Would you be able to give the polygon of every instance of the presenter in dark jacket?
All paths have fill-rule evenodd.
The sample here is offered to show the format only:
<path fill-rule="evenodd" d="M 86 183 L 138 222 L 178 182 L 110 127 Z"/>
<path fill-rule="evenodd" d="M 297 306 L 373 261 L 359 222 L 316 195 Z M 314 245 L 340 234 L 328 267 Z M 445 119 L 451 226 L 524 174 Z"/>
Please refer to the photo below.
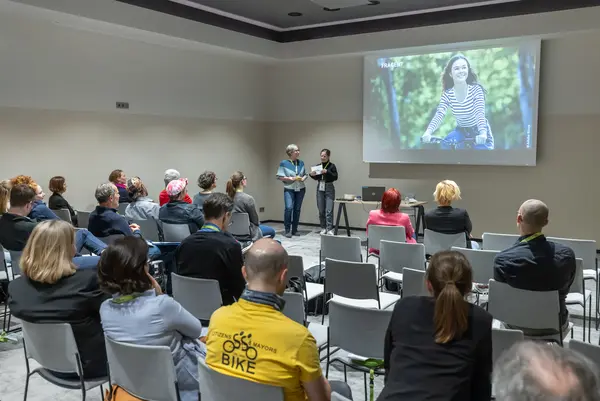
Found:
<path fill-rule="evenodd" d="M 385 386 L 377 401 L 476 401 L 491 400 L 492 345 L 492 316 L 480 307 L 469 303 L 464 299 L 472 287 L 472 268 L 463 254 L 455 251 L 442 251 L 433 255 L 425 275 L 425 283 L 431 296 L 409 297 L 402 298 L 395 306 L 386 335 L 384 348 Z"/>
<path fill-rule="evenodd" d="M 338 179 L 338 174 L 336 165 L 330 162 L 330 156 L 331 153 L 329 149 L 323 149 L 320 154 L 322 171 L 318 173 L 314 171 L 310 173 L 311 178 L 318 182 L 316 196 L 321 230 L 320 234 L 326 234 L 333 235 L 333 213 L 335 197 L 335 187 L 333 183 Z"/>
<path fill-rule="evenodd" d="M 73 225 L 77 226 L 77 218 L 76 214 L 74 210 L 69 203 L 63 196 L 66 191 L 67 187 L 66 182 L 64 177 L 60 176 L 55 176 L 50 179 L 48 188 L 53 194 L 49 197 L 48 207 L 52 210 L 58 210 L 65 209 L 69 211 Z"/>
<path fill-rule="evenodd" d="M 77 260 L 92 259 L 97 263 L 98 257 L 75 257 L 74 230 L 68 223 L 58 220 L 42 222 L 34 229 L 23 252 L 20 263 L 22 275 L 9 284 L 9 305 L 11 313 L 19 319 L 33 323 L 67 323 L 71 325 L 81 360 L 85 379 L 107 375 L 107 362 L 102 328 L 99 314 L 100 304 L 109 297 L 99 289 L 97 281 L 97 271 L 95 266 L 81 266 Z M 62 373 L 57 373 L 62 377 L 70 375 Z"/>

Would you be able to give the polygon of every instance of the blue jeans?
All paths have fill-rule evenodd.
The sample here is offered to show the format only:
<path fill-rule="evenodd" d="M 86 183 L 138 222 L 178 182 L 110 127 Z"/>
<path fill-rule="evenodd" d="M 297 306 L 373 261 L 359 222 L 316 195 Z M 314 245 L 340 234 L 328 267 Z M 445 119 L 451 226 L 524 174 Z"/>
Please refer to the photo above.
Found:
<path fill-rule="evenodd" d="M 99 255 L 107 246 L 104 242 L 99 239 L 92 234 L 86 229 L 77 229 L 76 232 L 76 251 L 79 255 L 83 249 L 85 249 L 94 254 Z"/>
<path fill-rule="evenodd" d="M 275 229 L 272 228 L 272 227 L 264 225 L 260 224 L 262 225 L 259 225 L 259 228 L 261 232 L 263 237 L 274 238 L 276 234 Z"/>
<path fill-rule="evenodd" d="M 299 191 L 289 190 L 284 190 L 284 200 L 285 204 L 284 221 L 285 233 L 289 232 L 291 227 L 292 235 L 298 231 L 298 227 L 302 203 L 306 192 L 305 187 Z"/>
<path fill-rule="evenodd" d="M 80 269 L 96 268 L 100 258 L 99 256 L 91 255 L 89 256 L 75 256 L 73 259 L 73 263 Z"/>
<path fill-rule="evenodd" d="M 443 139 L 447 141 L 452 141 L 456 143 L 456 149 L 466 149 L 465 143 L 465 139 L 469 138 L 470 139 L 475 138 L 478 134 L 477 126 L 471 127 L 458 127 L 458 126 Z M 488 130 L 487 139 L 485 144 L 476 144 L 473 140 L 472 145 L 472 149 L 483 150 L 494 150 L 494 139 L 492 135 L 490 127 L 488 123 Z M 442 143 L 441 146 L 442 149 L 451 149 L 450 145 L 446 143 Z"/>

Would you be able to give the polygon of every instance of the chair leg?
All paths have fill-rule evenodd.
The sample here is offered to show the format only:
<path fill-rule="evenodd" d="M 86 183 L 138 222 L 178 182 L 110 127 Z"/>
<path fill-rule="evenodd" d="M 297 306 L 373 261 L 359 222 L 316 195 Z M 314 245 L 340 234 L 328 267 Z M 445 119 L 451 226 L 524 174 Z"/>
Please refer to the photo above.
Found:
<path fill-rule="evenodd" d="M 30 376 L 28 371 L 27 377 L 26 375 L 26 380 L 24 392 L 24 401 L 26 401 L 27 400 L 28 388 Z"/>
<path fill-rule="evenodd" d="M 591 327 L 592 323 L 591 319 L 592 303 L 590 298 L 588 309 L 589 309 L 588 312 L 588 342 L 591 343 Z"/>
<path fill-rule="evenodd" d="M 347 368 L 345 364 L 343 364 L 344 368 L 344 380 L 347 384 Z"/>
<path fill-rule="evenodd" d="M 367 400 L 368 399 L 367 384 L 366 372 L 365 374 L 364 372 L 364 384 L 365 400 Z"/>
<path fill-rule="evenodd" d="M 584 293 L 583 311 L 583 332 L 582 341 L 585 342 L 586 335 L 585 330 L 586 332 L 586 302 L 585 295 Z M 585 291 L 584 292 L 585 294 Z"/>
<path fill-rule="evenodd" d="M 85 401 L 86 399 L 86 392 L 85 387 L 82 387 L 82 401 Z"/>

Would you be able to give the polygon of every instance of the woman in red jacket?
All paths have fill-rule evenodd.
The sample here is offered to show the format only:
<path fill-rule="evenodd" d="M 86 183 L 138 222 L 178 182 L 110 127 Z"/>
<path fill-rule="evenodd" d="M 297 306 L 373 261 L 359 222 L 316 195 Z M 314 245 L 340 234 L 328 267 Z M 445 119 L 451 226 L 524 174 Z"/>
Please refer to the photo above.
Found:
<path fill-rule="evenodd" d="M 414 236 L 414 230 L 411 223 L 410 218 L 407 214 L 400 212 L 401 194 L 396 188 L 390 188 L 383 195 L 380 209 L 370 211 L 367 223 L 366 224 L 367 234 L 370 225 L 401 226 L 405 226 L 406 238 L 406 243 L 416 243 Z M 378 250 L 374 249 L 369 249 L 370 252 L 378 253 Z"/>

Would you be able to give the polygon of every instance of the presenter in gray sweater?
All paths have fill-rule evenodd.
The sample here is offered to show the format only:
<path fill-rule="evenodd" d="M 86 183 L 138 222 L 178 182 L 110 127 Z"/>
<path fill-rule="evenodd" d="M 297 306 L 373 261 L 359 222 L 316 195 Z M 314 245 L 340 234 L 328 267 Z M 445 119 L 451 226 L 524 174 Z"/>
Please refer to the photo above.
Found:
<path fill-rule="evenodd" d="M 336 165 L 330 162 L 330 157 L 331 153 L 329 149 L 323 149 L 320 154 L 321 161 L 320 170 L 318 165 L 311 169 L 310 177 L 318 182 L 317 190 L 316 194 L 317 198 L 317 204 L 319 212 L 319 217 L 321 230 L 320 234 L 326 234 L 333 235 L 334 231 L 333 222 L 333 213 L 335 197 L 335 190 L 334 183 L 338 178 L 338 174 Z"/>
<path fill-rule="evenodd" d="M 235 171 L 232 175 L 228 181 L 227 180 L 226 189 L 227 195 L 233 200 L 234 206 L 233 213 L 247 213 L 250 221 L 250 238 L 235 238 L 239 240 L 255 241 L 263 237 L 273 238 L 275 235 L 275 230 L 271 227 L 265 225 L 261 225 L 259 219 L 254 198 L 250 195 L 245 193 L 244 190 L 247 185 L 247 179 L 242 171 Z"/>

